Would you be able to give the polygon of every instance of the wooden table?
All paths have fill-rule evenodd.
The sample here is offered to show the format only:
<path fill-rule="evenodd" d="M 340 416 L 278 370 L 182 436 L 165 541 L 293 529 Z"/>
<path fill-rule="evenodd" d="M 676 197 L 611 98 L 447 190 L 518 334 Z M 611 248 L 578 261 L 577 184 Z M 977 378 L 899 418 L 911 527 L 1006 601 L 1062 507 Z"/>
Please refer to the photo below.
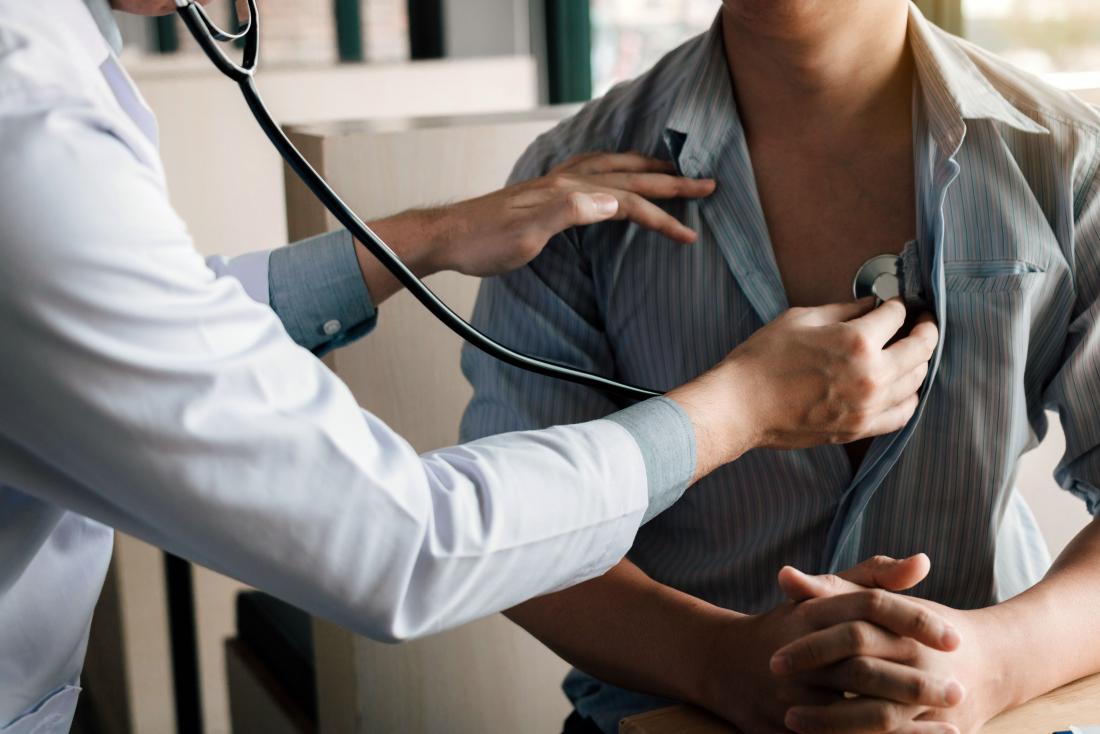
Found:
<path fill-rule="evenodd" d="M 983 728 L 982 734 L 1048 734 L 1069 729 L 1072 725 L 1083 726 L 1100 724 L 1100 674 L 1071 684 L 1037 699 L 1019 708 L 1003 714 Z M 736 729 L 705 712 L 689 706 L 675 706 L 634 716 L 624 720 L 620 728 L 620 734 L 738 734 Z"/>

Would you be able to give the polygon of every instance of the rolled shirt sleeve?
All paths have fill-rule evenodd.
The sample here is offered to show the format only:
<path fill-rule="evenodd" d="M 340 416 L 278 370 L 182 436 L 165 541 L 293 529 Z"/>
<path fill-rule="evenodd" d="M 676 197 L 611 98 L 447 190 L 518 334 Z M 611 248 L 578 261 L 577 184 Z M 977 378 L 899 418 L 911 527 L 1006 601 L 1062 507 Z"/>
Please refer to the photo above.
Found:
<path fill-rule="evenodd" d="M 1066 452 L 1056 471 L 1056 478 L 1062 487 L 1085 501 L 1091 514 L 1100 516 L 1100 158 L 1094 141 L 1093 152 L 1086 164 L 1079 167 L 1081 181 L 1078 187 L 1075 236 L 1072 245 L 1072 281 L 1075 304 L 1061 367 L 1044 394 L 1047 406 L 1058 411 L 1066 436 Z"/>

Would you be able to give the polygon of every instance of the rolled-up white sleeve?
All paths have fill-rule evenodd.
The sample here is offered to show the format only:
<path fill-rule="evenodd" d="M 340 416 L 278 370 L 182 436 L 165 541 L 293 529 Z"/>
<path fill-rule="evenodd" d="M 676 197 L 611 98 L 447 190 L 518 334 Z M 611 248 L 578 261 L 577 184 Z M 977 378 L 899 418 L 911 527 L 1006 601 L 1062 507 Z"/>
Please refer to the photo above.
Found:
<path fill-rule="evenodd" d="M 432 633 L 590 578 L 613 566 L 628 550 L 649 503 L 645 460 L 629 429 L 609 420 L 499 436 L 420 456 L 399 436 L 358 406 L 344 384 L 307 350 L 294 343 L 272 309 L 248 297 L 240 279 L 219 277 L 199 255 L 166 198 L 161 178 L 140 163 L 102 120 L 78 102 L 39 113 L 0 118 L 0 233 L 0 330 L 6 343 L 0 374 L 0 482 L 36 498 L 86 515 L 282 597 L 292 603 L 374 638 L 392 640 Z"/>

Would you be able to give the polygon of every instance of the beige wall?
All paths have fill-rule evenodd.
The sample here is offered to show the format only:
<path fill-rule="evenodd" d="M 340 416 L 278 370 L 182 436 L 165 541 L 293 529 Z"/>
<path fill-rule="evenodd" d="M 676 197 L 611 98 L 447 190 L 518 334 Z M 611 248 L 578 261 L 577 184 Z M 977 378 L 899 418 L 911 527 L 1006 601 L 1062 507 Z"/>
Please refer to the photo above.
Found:
<path fill-rule="evenodd" d="M 138 85 L 160 120 L 161 147 L 173 202 L 190 228 L 200 252 L 233 254 L 287 243 L 286 214 L 282 164 L 253 122 L 233 84 L 199 66 L 181 73 L 153 62 L 133 70 Z M 358 65 L 300 70 L 261 71 L 257 81 L 277 120 L 284 122 L 525 110 L 537 104 L 536 70 L 530 58 L 500 58 L 394 65 Z M 116 571 L 126 667 L 130 690 L 129 711 L 136 732 L 164 732 L 174 729 L 161 553 L 134 538 L 120 536 L 116 546 Z M 233 633 L 233 602 L 241 584 L 202 568 L 195 568 L 195 584 L 205 724 L 209 734 L 225 734 L 229 728 L 222 642 Z"/>
<path fill-rule="evenodd" d="M 555 731 L 568 712 L 568 705 L 559 688 L 566 664 L 520 629 L 498 616 L 398 647 L 375 643 L 320 621 L 314 624 L 322 732 L 449 732 L 456 734 L 507 731 Z M 411 205 L 421 198 L 471 197 L 499 187 L 528 143 L 573 110 L 559 108 L 519 114 L 419 120 L 403 125 L 350 124 L 302 126 L 293 133 L 310 153 L 312 162 L 368 216 Z M 460 340 L 435 320 L 405 292 L 385 303 L 385 317 L 369 339 L 336 353 L 330 363 L 363 405 L 423 452 L 456 442 L 460 417 L 472 392 L 459 370 Z M 459 314 L 469 317 L 478 287 L 477 279 L 446 272 L 429 279 L 430 286 Z M 331 228 L 333 224 L 316 202 L 291 186 L 291 231 L 302 236 Z M 355 175 L 360 168 L 374 169 L 383 175 L 368 179 Z"/>
<path fill-rule="evenodd" d="M 1090 518 L 1082 501 L 1061 489 L 1053 479 L 1053 472 L 1064 451 L 1065 439 L 1056 415 L 1049 413 L 1050 430 L 1044 441 L 1036 450 L 1025 456 L 1021 463 L 1017 485 L 1033 511 L 1053 556 L 1058 556 L 1075 534 L 1087 524 Z"/>
<path fill-rule="evenodd" d="M 170 73 L 157 64 L 147 61 L 133 71 L 138 84 L 160 120 L 161 147 L 173 202 L 190 227 L 198 248 L 205 253 L 233 254 L 287 243 L 282 164 L 255 125 L 234 84 L 204 69 L 185 73 Z M 496 58 L 394 65 L 354 65 L 259 72 L 256 82 L 277 121 L 286 124 L 347 119 L 368 119 L 529 109 L 537 105 L 536 70 L 533 60 L 525 57 Z"/>

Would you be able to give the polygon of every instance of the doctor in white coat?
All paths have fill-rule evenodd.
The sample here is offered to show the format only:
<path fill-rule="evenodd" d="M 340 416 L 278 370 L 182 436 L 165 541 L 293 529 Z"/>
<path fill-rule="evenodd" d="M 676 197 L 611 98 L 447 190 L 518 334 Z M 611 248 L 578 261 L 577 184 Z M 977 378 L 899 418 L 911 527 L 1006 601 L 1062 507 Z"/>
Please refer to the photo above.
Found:
<path fill-rule="evenodd" d="M 246 582 L 369 636 L 390 641 L 436 632 L 598 575 L 624 557 L 640 524 L 677 500 L 691 481 L 756 446 L 791 447 L 842 441 L 895 430 L 910 417 L 937 334 L 928 323 L 887 349 L 905 310 L 895 303 L 871 312 L 866 303 L 791 312 L 764 329 L 708 374 L 668 395 L 589 424 L 504 436 L 420 456 L 379 420 L 363 411 L 316 355 L 364 335 L 374 323 L 377 305 L 398 287 L 344 232 L 231 260 L 201 258 L 169 202 L 156 146 L 156 122 L 115 58 L 118 34 L 106 0 L 0 1 L 0 732 L 68 731 L 74 710 L 91 615 L 109 562 L 114 527 Z M 598 155 L 572 162 L 552 176 L 441 210 L 403 214 L 374 225 L 422 275 L 446 268 L 486 276 L 524 265 L 562 228 L 628 217 L 687 245 L 694 235 L 645 198 L 709 195 L 715 183 L 677 179 L 661 164 L 632 155 Z M 119 9 L 151 13 L 172 10 L 163 0 L 119 0 Z"/>

